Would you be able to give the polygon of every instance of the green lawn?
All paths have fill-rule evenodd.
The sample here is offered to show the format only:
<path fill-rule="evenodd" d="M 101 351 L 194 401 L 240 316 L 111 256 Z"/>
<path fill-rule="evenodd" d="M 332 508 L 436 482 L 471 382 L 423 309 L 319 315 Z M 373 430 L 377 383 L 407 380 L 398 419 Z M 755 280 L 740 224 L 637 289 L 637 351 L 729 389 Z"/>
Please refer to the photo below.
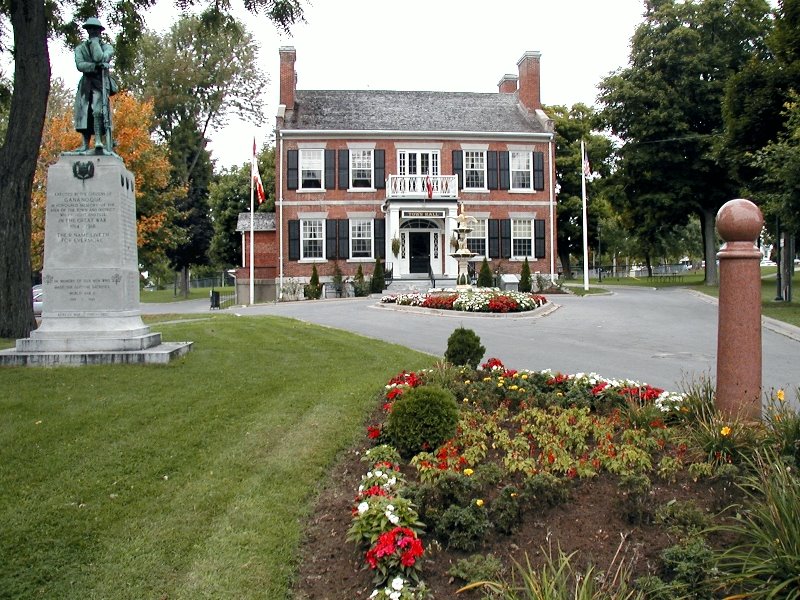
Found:
<path fill-rule="evenodd" d="M 49 369 L 0 368 L 0 514 L 0 597 L 64 599 L 286 598 L 295 571 L 297 544 L 317 487 L 337 454 L 356 439 L 382 385 L 399 370 L 429 367 L 436 359 L 421 353 L 328 328 L 272 317 L 248 318 L 218 315 L 172 323 L 162 316 L 157 328 L 166 340 L 193 340 L 195 348 L 186 356 L 166 366 L 105 366 Z"/>
<path fill-rule="evenodd" d="M 178 292 L 177 296 L 174 288 L 170 287 L 169 289 L 157 290 L 140 290 L 140 301 L 143 303 L 161 303 L 181 301 L 189 299 L 191 300 L 198 299 L 210 299 L 210 292 L 212 288 L 208 287 L 196 288 L 190 288 L 188 298 L 186 298 Z M 214 289 L 222 294 L 234 293 L 234 286 L 228 286 L 226 287 L 215 287 Z"/>

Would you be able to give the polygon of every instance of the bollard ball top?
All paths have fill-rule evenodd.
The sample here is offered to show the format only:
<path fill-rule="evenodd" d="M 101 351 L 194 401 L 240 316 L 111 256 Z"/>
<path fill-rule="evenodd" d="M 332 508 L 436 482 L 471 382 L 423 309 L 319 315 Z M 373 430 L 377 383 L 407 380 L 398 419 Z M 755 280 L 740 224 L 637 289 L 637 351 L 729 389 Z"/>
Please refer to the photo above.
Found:
<path fill-rule="evenodd" d="M 717 213 L 716 222 L 716 228 L 721 238 L 726 242 L 754 242 L 758 237 L 762 229 L 764 221 L 763 216 L 758 206 L 746 199 L 733 199 L 724 204 Z"/>

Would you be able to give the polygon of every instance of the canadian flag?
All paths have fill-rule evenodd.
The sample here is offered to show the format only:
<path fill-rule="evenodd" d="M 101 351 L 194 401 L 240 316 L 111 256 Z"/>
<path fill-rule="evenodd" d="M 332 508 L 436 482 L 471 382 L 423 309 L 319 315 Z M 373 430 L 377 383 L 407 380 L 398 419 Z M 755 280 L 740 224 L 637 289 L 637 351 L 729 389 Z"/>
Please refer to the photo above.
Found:
<path fill-rule="evenodd" d="M 251 165 L 251 178 L 253 186 L 257 194 L 259 204 L 263 203 L 266 198 L 262 181 L 258 169 L 256 153 L 256 142 L 254 137 L 253 146 L 253 151 Z"/>

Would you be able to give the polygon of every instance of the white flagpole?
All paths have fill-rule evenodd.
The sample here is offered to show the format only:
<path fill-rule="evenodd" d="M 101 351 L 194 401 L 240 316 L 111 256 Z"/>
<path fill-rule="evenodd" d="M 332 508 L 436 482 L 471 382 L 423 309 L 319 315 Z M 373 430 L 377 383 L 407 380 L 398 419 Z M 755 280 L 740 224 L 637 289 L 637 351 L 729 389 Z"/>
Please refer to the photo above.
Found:
<path fill-rule="evenodd" d="M 255 159 L 255 137 L 254 139 L 253 146 L 254 150 L 254 154 L 251 160 L 250 189 L 250 229 L 249 252 L 249 304 L 254 305 L 254 192 L 253 169 L 253 162 Z"/>
<path fill-rule="evenodd" d="M 588 260 L 588 227 L 587 204 L 586 181 L 586 158 L 584 141 L 581 139 L 581 161 L 582 197 L 582 216 L 583 238 L 583 268 L 584 290 L 589 291 Z"/>

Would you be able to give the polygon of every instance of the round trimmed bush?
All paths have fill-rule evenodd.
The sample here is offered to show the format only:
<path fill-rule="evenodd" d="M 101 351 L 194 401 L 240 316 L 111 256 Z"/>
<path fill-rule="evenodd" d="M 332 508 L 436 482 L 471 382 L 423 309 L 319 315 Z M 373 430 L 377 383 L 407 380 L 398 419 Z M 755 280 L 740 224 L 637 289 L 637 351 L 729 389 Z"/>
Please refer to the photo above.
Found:
<path fill-rule="evenodd" d="M 458 406 L 452 393 L 438 386 L 423 386 L 406 390 L 393 404 L 386 423 L 385 431 L 391 444 L 400 452 L 401 456 L 408 458 L 424 450 L 433 450 L 455 435 L 458 418 Z"/>
<path fill-rule="evenodd" d="M 477 367 L 485 352 L 485 347 L 481 345 L 480 338 L 473 330 L 460 327 L 455 329 L 448 339 L 445 360 L 454 365 L 467 365 L 474 369 Z"/>

